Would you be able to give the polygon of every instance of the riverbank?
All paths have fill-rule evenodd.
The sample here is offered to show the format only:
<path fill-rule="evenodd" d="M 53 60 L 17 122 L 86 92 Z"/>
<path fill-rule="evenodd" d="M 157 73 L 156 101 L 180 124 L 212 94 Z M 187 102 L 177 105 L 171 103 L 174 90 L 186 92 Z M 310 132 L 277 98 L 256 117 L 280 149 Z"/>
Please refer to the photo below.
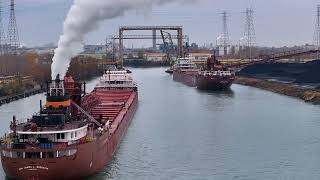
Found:
<path fill-rule="evenodd" d="M 46 85 L 44 84 L 42 85 L 37 85 L 33 87 L 25 88 L 25 90 L 21 91 L 21 90 L 11 94 L 3 96 L 0 96 L 0 106 L 25 98 L 30 96 L 46 92 Z M 77 80 L 82 82 L 86 82 L 91 81 L 96 78 L 100 76 L 102 76 L 103 73 L 102 73 L 95 74 L 89 77 L 83 78 L 84 77 L 80 78 L 79 76 L 76 76 Z"/>
<path fill-rule="evenodd" d="M 0 106 L 4 105 L 2 104 L 7 104 L 12 102 L 15 101 L 28 97 L 34 95 L 45 92 L 45 89 L 44 89 L 39 86 L 36 87 L 32 89 L 26 90 L 24 92 L 18 93 L 11 95 L 0 97 Z"/>
<path fill-rule="evenodd" d="M 308 89 L 294 84 L 275 81 L 271 81 L 260 79 L 242 76 L 238 76 L 236 79 L 235 83 L 247 86 L 250 86 L 280 94 L 284 95 L 298 98 L 306 102 L 309 102 L 315 104 L 320 104 L 320 91 L 311 89 Z"/>

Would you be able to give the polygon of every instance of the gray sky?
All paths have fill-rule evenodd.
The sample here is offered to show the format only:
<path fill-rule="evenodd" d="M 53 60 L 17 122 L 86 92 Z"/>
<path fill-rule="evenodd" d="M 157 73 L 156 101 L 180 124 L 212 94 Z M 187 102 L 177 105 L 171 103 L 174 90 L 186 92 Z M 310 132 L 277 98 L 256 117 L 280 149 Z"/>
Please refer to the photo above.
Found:
<path fill-rule="evenodd" d="M 199 0 L 194 3 L 186 3 L 184 4 L 172 3 L 146 10 L 130 12 L 123 17 L 108 21 L 103 22 L 100 27 L 94 32 L 87 35 L 86 43 L 104 43 L 106 35 L 111 35 L 116 33 L 120 25 L 183 25 L 185 33 L 189 35 L 191 41 L 199 43 L 200 45 L 214 43 L 216 38 L 222 32 L 221 11 L 226 10 L 229 14 L 229 33 L 234 44 L 239 42 L 239 38 L 244 35 L 245 14 L 243 13 L 247 7 L 253 7 L 255 11 L 255 25 L 257 41 L 257 45 L 268 46 L 299 45 L 312 42 L 313 38 L 317 3 L 320 3 L 320 0 Z M 17 20 L 21 42 L 29 46 L 39 45 L 52 42 L 57 43 L 60 34 L 62 30 L 63 21 L 72 3 L 72 0 L 16 0 L 17 8 Z M 4 20 L 5 29 L 7 29 L 9 0 L 3 1 L 4 10 Z M 151 46 L 151 43 L 130 41 L 126 44 L 136 44 L 136 46 Z"/>

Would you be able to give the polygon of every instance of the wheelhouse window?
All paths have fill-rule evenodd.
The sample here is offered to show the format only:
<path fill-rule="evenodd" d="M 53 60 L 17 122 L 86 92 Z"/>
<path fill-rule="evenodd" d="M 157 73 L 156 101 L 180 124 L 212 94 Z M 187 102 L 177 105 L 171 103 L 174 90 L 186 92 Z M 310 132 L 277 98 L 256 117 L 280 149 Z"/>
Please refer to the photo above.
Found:
<path fill-rule="evenodd" d="M 57 133 L 57 139 L 65 139 L 65 134 L 63 133 Z"/>

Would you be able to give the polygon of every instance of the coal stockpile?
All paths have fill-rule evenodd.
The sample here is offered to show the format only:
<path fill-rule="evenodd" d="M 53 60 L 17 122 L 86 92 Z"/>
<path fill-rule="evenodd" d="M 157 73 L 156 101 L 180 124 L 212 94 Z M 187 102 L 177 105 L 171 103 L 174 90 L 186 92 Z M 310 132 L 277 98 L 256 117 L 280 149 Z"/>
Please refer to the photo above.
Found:
<path fill-rule="evenodd" d="M 302 64 L 300 63 L 282 63 L 262 64 L 258 64 L 246 67 L 239 72 L 238 75 L 243 76 L 247 76 L 265 79 L 271 79 L 269 78 L 276 79 L 281 81 L 285 81 L 292 82 L 298 84 L 320 84 L 320 60 L 315 60 L 317 61 L 314 61 Z"/>

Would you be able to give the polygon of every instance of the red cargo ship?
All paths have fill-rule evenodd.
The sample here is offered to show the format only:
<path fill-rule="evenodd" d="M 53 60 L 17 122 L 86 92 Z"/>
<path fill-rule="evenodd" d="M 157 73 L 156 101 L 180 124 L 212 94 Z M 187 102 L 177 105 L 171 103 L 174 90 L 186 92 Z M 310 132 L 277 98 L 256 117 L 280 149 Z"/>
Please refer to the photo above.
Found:
<path fill-rule="evenodd" d="M 7 177 L 17 179 L 38 179 L 42 180 L 59 179 L 81 179 L 94 174 L 101 170 L 110 162 L 136 111 L 138 100 L 137 86 L 127 73 L 127 71 L 107 71 L 101 79 L 100 82 L 90 94 L 85 95 L 85 87 L 80 84 L 73 81 L 72 77 L 67 75 L 62 82 L 58 78 L 52 82 L 48 88 L 46 105 L 41 108 L 40 112 L 24 122 L 18 122 L 14 116 L 10 126 L 11 132 L 3 137 L 1 143 L 1 157 L 2 165 Z"/>
<path fill-rule="evenodd" d="M 222 90 L 230 88 L 230 87 L 235 79 L 235 73 L 233 72 L 229 69 L 225 67 L 217 60 L 215 55 L 214 55 L 207 59 L 207 67 L 199 72 L 196 77 L 196 81 L 197 87 L 198 89 L 207 90 Z"/>
<path fill-rule="evenodd" d="M 179 58 L 176 64 L 174 65 L 173 70 L 173 80 L 183 83 L 189 86 L 194 87 L 196 86 L 196 75 L 198 74 L 199 70 L 195 64 L 193 63 L 192 62 L 190 58 Z"/>

